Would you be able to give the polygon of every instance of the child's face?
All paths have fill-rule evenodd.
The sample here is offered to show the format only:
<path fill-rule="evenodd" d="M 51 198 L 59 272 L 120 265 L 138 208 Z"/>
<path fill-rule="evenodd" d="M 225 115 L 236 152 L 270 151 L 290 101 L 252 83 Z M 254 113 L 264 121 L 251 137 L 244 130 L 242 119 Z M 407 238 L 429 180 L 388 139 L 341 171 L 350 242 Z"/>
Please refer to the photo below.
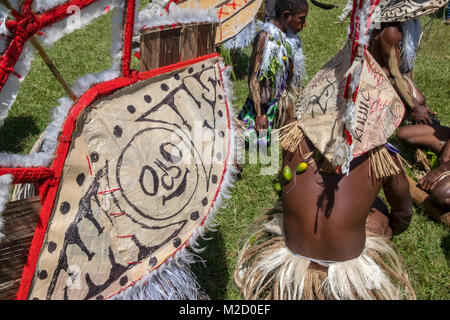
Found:
<path fill-rule="evenodd" d="M 293 33 L 297 33 L 301 31 L 306 25 L 306 18 L 308 14 L 308 9 L 306 9 L 294 14 L 293 14 L 289 11 L 284 12 L 283 14 L 285 25 L 288 29 L 290 29 Z"/>

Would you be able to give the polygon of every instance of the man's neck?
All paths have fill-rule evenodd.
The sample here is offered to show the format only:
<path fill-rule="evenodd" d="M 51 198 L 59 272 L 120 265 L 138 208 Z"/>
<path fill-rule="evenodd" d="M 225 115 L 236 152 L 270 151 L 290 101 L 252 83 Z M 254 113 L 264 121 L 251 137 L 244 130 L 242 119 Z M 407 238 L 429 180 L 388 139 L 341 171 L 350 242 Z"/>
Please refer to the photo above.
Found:
<path fill-rule="evenodd" d="M 287 28 L 283 26 L 283 24 L 278 20 L 275 19 L 271 20 L 271 23 L 283 32 L 285 33 L 287 32 Z"/>

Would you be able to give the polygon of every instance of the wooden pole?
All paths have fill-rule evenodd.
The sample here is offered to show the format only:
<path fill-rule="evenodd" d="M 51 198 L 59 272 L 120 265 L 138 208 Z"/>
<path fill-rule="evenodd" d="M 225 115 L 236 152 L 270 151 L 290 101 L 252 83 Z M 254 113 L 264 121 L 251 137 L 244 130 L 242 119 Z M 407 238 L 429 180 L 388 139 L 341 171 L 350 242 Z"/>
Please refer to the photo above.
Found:
<path fill-rule="evenodd" d="M 417 186 L 417 182 L 413 179 L 411 177 L 407 176 L 410 188 L 410 192 L 414 203 L 418 206 L 424 207 L 425 214 L 426 214 L 435 220 L 441 222 L 448 227 L 450 227 L 450 212 L 446 212 L 442 209 L 436 205 L 434 203 L 431 199 L 430 195 L 421 189 Z"/>
<path fill-rule="evenodd" d="M 59 71 L 40 43 L 36 37 L 37 36 L 32 36 L 30 40 L 32 44 L 36 49 L 39 53 L 41 57 L 47 65 L 63 88 L 72 100 L 76 102 L 77 98 L 75 94 L 72 90 Z"/>
<path fill-rule="evenodd" d="M 30 41 L 54 75 L 63 88 L 72 100 L 75 101 L 78 99 L 55 65 L 35 35 L 30 38 Z M 7 7 L 9 11 L 15 10 L 11 3 L 7 0 L 0 0 L 1 3 Z"/>

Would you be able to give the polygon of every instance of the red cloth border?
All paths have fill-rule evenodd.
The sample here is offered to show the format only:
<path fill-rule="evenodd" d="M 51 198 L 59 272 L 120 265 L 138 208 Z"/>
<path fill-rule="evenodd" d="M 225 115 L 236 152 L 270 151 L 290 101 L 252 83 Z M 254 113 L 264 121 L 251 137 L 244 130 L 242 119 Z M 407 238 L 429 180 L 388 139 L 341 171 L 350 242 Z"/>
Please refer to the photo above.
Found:
<path fill-rule="evenodd" d="M 70 139 L 60 139 L 57 149 L 55 159 L 50 169 L 54 174 L 51 179 L 47 179 L 40 187 L 39 192 L 44 198 L 41 197 L 42 205 L 40 216 L 30 247 L 26 263 L 24 267 L 20 284 L 15 300 L 26 300 L 29 292 L 36 266 L 43 243 L 59 186 L 60 179 L 64 165 L 71 143 Z M 80 113 L 91 105 L 94 101 L 100 97 L 108 95 L 117 90 L 142 80 L 144 80 L 169 72 L 209 59 L 220 56 L 216 53 L 211 54 L 142 73 L 136 72 L 129 78 L 119 78 L 96 85 L 83 94 L 71 109 L 66 119 L 60 136 L 71 137 L 75 128 L 76 122 Z"/>
<path fill-rule="evenodd" d="M 129 77 L 131 73 L 130 67 L 131 65 L 132 42 L 135 17 L 136 1 L 128 1 L 128 5 L 127 9 L 126 18 L 124 29 L 124 40 L 122 60 L 122 77 Z"/>
<path fill-rule="evenodd" d="M 47 168 L 43 167 L 35 167 L 33 168 L 0 168 L 0 176 L 7 174 L 11 174 L 14 178 L 12 184 L 18 184 L 35 182 L 48 179 L 54 177 L 54 172 Z"/>

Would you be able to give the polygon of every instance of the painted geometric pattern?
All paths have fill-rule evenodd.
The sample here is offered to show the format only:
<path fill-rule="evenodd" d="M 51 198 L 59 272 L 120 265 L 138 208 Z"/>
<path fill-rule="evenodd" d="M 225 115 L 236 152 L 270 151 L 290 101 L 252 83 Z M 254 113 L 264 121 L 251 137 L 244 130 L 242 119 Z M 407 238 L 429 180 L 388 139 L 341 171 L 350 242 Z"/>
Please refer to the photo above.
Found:
<path fill-rule="evenodd" d="M 106 299 L 132 284 L 159 266 L 168 258 L 187 245 L 190 238 L 203 224 L 221 188 L 230 149 L 229 113 L 217 57 L 172 72 L 160 75 L 124 89 L 95 103 L 79 117 L 61 179 L 61 184 L 34 276 L 29 299 Z"/>

